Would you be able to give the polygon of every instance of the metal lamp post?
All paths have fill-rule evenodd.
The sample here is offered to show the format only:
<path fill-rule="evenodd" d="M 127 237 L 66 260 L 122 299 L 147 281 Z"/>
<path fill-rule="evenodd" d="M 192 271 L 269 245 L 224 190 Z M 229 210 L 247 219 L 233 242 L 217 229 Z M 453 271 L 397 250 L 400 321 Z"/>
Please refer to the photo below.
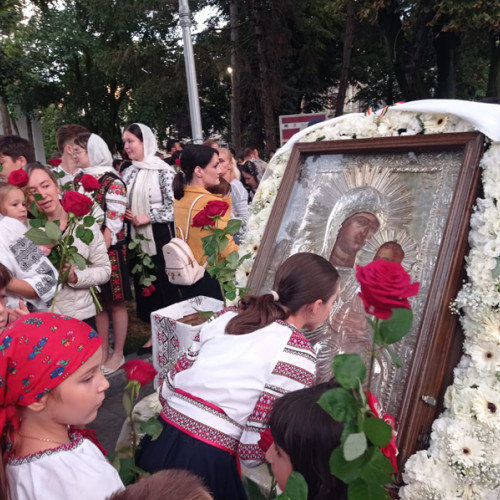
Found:
<path fill-rule="evenodd" d="M 183 34 L 184 52 L 188 92 L 188 94 L 193 143 L 197 144 L 201 144 L 203 140 L 200 109 L 196 74 L 195 69 L 194 58 L 191 35 L 191 16 L 187 0 L 179 0 L 179 16 Z"/>

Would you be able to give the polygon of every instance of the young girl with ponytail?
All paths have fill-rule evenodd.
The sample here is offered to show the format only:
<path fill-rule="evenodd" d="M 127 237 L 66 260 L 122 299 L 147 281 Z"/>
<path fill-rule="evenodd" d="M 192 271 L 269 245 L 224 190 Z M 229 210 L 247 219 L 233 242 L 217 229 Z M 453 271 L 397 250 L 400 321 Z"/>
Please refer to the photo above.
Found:
<path fill-rule="evenodd" d="M 152 441 L 146 436 L 137 457 L 137 465 L 151 473 L 162 469 L 179 468 L 189 470 L 202 478 L 216 500 L 238 500 L 246 497 L 237 469 L 236 455 L 249 466 L 255 466 L 264 461 L 264 454 L 257 444 L 266 425 L 268 414 L 274 401 L 288 392 L 311 386 L 315 379 L 315 353 L 300 329 L 315 329 L 327 319 L 339 289 L 338 273 L 326 259 L 312 253 L 298 253 L 286 260 L 277 271 L 273 291 L 261 296 L 248 296 L 241 300 L 238 308 L 228 308 L 204 325 L 189 351 L 180 358 L 163 383 L 161 395 L 163 409 L 159 420 L 164 427 L 159 439 Z"/>

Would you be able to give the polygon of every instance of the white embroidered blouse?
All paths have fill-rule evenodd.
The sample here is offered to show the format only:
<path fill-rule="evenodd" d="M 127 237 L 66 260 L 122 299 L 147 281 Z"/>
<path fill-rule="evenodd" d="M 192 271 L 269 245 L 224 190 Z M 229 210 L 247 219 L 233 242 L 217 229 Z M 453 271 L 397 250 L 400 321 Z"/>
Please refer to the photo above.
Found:
<path fill-rule="evenodd" d="M 104 500 L 115 492 L 124 488 L 123 484 L 117 472 L 107 460 L 99 449 L 89 440 L 84 438 L 79 434 L 73 434 L 71 444 L 48 450 L 26 457 L 13 457 L 9 459 L 7 466 L 7 472 L 12 500 Z"/>
<path fill-rule="evenodd" d="M 225 335 L 225 328 L 230 319 L 236 315 L 235 307 L 221 313 L 204 325 L 188 352 L 180 358 L 163 383 L 161 395 L 163 404 L 162 417 L 169 423 L 198 439 L 238 455 L 245 465 L 252 467 L 264 462 L 264 454 L 257 444 L 260 438 L 260 432 L 265 430 L 269 412 L 274 401 L 286 393 L 308 387 L 314 383 L 316 355 L 302 332 L 284 321 L 277 321 L 252 333 L 237 335 Z"/>

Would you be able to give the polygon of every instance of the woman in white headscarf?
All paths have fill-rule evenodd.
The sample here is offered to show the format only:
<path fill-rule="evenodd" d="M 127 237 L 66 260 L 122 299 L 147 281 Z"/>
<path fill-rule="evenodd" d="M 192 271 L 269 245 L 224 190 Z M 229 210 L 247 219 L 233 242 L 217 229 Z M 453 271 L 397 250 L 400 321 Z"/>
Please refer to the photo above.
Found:
<path fill-rule="evenodd" d="M 128 327 L 128 313 L 124 301 L 133 299 L 128 276 L 127 252 L 126 239 L 126 227 L 124 223 L 125 212 L 127 207 L 127 199 L 126 188 L 116 171 L 112 166 L 112 156 L 104 140 L 96 134 L 84 133 L 75 138 L 74 149 L 74 155 L 77 165 L 82 171 L 75 179 L 75 186 L 90 189 L 88 183 L 89 179 L 83 176 L 88 175 L 97 180 L 99 185 L 91 194 L 104 213 L 104 220 L 101 228 L 108 252 L 112 268 L 110 281 L 101 287 L 101 293 L 100 297 L 103 308 L 102 312 L 96 315 L 97 329 L 103 340 L 103 363 L 102 370 L 106 376 L 119 369 L 124 362 L 124 355 L 123 351 Z M 109 327 L 110 321 L 108 310 L 110 311 L 113 322 L 114 345 L 113 354 L 109 356 Z"/>
<path fill-rule="evenodd" d="M 174 234 L 173 196 L 172 185 L 175 174 L 174 168 L 156 156 L 157 149 L 157 141 L 151 129 L 143 124 L 134 123 L 126 128 L 123 135 L 124 149 L 132 161 L 132 165 L 123 173 L 123 179 L 127 187 L 129 203 L 129 209 L 124 216 L 131 222 L 131 234 L 132 240 L 138 234 L 147 239 L 141 241 L 142 250 L 151 257 L 156 267 L 152 271 L 158 279 L 154 283 L 154 290 L 145 294 L 134 275 L 138 317 L 145 322 L 150 322 L 150 312 L 169 305 L 179 300 L 177 288 L 170 283 L 165 272 L 165 264 L 162 252 L 163 246 L 170 241 Z"/>

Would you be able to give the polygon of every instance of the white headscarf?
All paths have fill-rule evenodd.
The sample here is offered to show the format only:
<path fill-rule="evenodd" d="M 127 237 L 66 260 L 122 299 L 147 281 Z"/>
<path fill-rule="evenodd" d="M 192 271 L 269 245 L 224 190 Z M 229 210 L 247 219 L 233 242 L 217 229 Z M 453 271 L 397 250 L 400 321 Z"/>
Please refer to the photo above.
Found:
<path fill-rule="evenodd" d="M 139 170 L 132 188 L 129 192 L 129 200 L 130 208 L 133 214 L 149 214 L 150 210 L 150 197 L 149 195 L 151 186 L 158 184 L 158 170 L 165 170 L 168 166 L 163 160 L 156 156 L 158 148 L 156 139 L 151 129 L 144 124 L 136 123 L 139 127 L 142 133 L 144 150 L 144 159 L 141 161 L 132 161 L 132 165 Z M 156 255 L 156 248 L 151 223 L 143 226 L 137 227 L 132 226 L 132 237 L 135 237 L 135 233 L 140 233 L 150 241 L 142 242 L 142 247 L 145 252 L 151 256 Z"/>
<path fill-rule="evenodd" d="M 87 148 L 87 152 L 89 159 L 90 166 L 82 169 L 84 174 L 92 175 L 97 178 L 108 172 L 117 174 L 116 170 L 112 167 L 113 160 L 112 156 L 105 141 L 99 136 L 95 134 L 91 134 L 88 141 Z"/>

